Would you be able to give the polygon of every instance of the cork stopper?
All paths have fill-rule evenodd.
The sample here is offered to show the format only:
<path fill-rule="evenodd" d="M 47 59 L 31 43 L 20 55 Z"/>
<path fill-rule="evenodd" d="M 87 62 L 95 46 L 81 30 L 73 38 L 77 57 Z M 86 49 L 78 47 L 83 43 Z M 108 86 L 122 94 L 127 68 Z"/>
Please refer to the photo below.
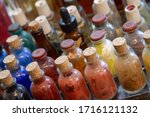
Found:
<path fill-rule="evenodd" d="M 141 4 L 141 0 L 127 0 L 127 4 L 130 5 L 136 5 L 138 8 Z"/>
<path fill-rule="evenodd" d="M 71 48 L 75 45 L 75 41 L 71 39 L 67 39 L 61 42 L 61 47 L 63 50 L 67 50 Z"/>
<path fill-rule="evenodd" d="M 125 7 L 125 11 L 126 17 L 128 21 L 135 21 L 137 24 L 142 21 L 140 20 L 142 19 L 138 9 L 137 6 L 133 5 L 129 5 Z"/>
<path fill-rule="evenodd" d="M 93 31 L 91 35 L 90 36 L 91 40 L 93 43 L 98 41 L 104 38 L 105 34 L 105 32 L 104 31 L 96 30 L 98 31 Z"/>
<path fill-rule="evenodd" d="M 143 36 L 146 44 L 150 45 L 150 30 L 148 30 L 144 32 Z"/>
<path fill-rule="evenodd" d="M 35 19 L 39 24 L 42 28 L 45 35 L 51 32 L 52 30 L 52 28 L 45 16 L 40 16 Z"/>
<path fill-rule="evenodd" d="M 106 19 L 106 16 L 102 14 L 98 14 L 92 17 L 92 23 L 95 25 L 100 25 L 104 23 Z"/>
<path fill-rule="evenodd" d="M 37 32 L 39 30 L 40 26 L 38 22 L 33 20 L 33 21 L 30 22 L 29 25 L 31 31 L 33 32 Z"/>
<path fill-rule="evenodd" d="M 70 69 L 70 63 L 67 56 L 63 55 L 63 56 L 58 57 L 55 61 L 56 66 L 58 67 L 60 71 L 64 73 L 69 71 Z"/>
<path fill-rule="evenodd" d="M 113 40 L 113 44 L 115 49 L 118 54 L 122 54 L 126 53 L 127 49 L 126 39 L 122 37 L 119 37 Z"/>
<path fill-rule="evenodd" d="M 13 79 L 13 78 L 9 70 L 4 70 L 0 72 L 0 82 L 5 86 L 9 86 L 10 85 L 14 82 Z"/>
<path fill-rule="evenodd" d="M 133 32 L 136 28 L 137 30 L 137 26 L 136 22 L 132 21 L 127 21 L 124 25 L 123 23 L 123 27 L 122 27 L 125 32 Z"/>
<path fill-rule="evenodd" d="M 100 13 L 106 15 L 108 15 L 110 12 L 110 8 L 107 2 L 107 0 L 94 0 L 94 5 L 96 13 Z"/>
<path fill-rule="evenodd" d="M 12 15 L 16 23 L 17 22 L 20 26 L 25 26 L 23 25 L 27 24 L 28 20 L 26 16 L 25 15 L 25 14 L 21 8 L 17 8 L 13 11 Z"/>
<path fill-rule="evenodd" d="M 96 52 L 96 48 L 93 47 L 89 47 L 83 51 L 83 55 L 85 56 L 87 62 L 90 63 L 91 63 L 96 60 L 97 56 Z"/>
<path fill-rule="evenodd" d="M 48 17 L 52 14 L 53 14 L 52 10 L 50 9 L 46 1 L 44 0 L 37 0 L 39 1 L 35 2 L 35 6 L 39 15 L 43 15 L 47 17 Z"/>
<path fill-rule="evenodd" d="M 15 67 L 17 63 L 17 61 L 16 57 L 12 54 L 7 56 L 6 56 L 3 61 L 5 65 L 6 65 L 8 69 L 11 69 Z"/>
<path fill-rule="evenodd" d="M 20 47 L 21 45 L 21 41 L 17 35 L 13 35 L 13 36 L 8 37 L 6 41 L 9 45 L 11 48 L 16 49 Z"/>
<path fill-rule="evenodd" d="M 39 48 L 35 50 L 32 52 L 32 58 L 35 60 L 41 59 L 42 57 L 47 56 L 47 53 L 45 49 L 43 48 Z"/>
<path fill-rule="evenodd" d="M 80 14 L 79 13 L 79 12 L 76 6 L 72 5 L 70 6 L 68 6 L 67 9 L 70 15 L 76 16 L 75 17 L 78 23 L 80 23 L 82 19 Z"/>

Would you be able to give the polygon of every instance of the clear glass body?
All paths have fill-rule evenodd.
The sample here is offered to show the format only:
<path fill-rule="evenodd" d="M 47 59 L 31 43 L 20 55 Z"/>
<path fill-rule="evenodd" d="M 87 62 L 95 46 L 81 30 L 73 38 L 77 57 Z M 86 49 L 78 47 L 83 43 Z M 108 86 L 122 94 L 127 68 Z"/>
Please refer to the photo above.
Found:
<path fill-rule="evenodd" d="M 124 91 L 129 94 L 134 94 L 139 92 L 145 87 L 146 83 L 146 81 L 144 73 L 142 69 L 141 63 L 140 63 L 139 59 L 135 53 L 129 50 L 129 48 L 128 46 L 127 52 L 123 54 L 117 54 L 117 57 L 115 59 L 115 66 L 116 72 L 118 76 L 119 81 Z"/>
<path fill-rule="evenodd" d="M 94 45 L 93 45 L 96 49 L 97 52 L 100 56 L 108 65 L 108 67 L 113 76 L 117 75 L 116 74 L 114 66 L 114 60 L 115 56 L 114 52 L 114 48 L 111 41 L 107 39 L 103 38 L 105 39 L 102 39 L 98 42 L 94 43 Z"/>
<path fill-rule="evenodd" d="M 142 52 L 144 48 L 144 47 L 143 32 L 140 31 L 136 29 L 135 31 L 129 33 L 125 33 L 125 36 L 124 36 L 126 40 L 128 45 L 133 49 L 136 54 L 140 59 L 141 63 L 142 61 Z"/>
<path fill-rule="evenodd" d="M 111 99 L 115 96 L 117 92 L 117 88 L 111 74 L 108 70 L 106 66 L 105 68 L 105 64 L 104 66 L 102 62 L 98 57 L 96 61 L 95 59 L 92 63 L 88 64 L 87 65 L 85 68 L 84 74 L 86 79 L 91 92 L 96 99 Z"/>
<path fill-rule="evenodd" d="M 83 76 L 78 70 L 74 69 L 69 69 L 71 70 L 65 73 L 60 73 L 60 75 L 58 81 L 59 87 L 62 93 L 64 99 L 67 100 L 87 100 L 91 99 L 91 97 L 87 87 L 84 79 Z"/>
<path fill-rule="evenodd" d="M 61 97 L 57 88 L 54 82 L 50 77 L 46 76 L 43 75 L 42 77 L 33 81 L 31 85 L 31 92 L 34 99 L 39 100 L 60 100 L 61 98 Z"/>
<path fill-rule="evenodd" d="M 5 66 L 3 62 L 4 59 L 7 55 L 7 51 L 6 53 L 5 49 L 1 49 L 3 50 L 0 52 L 0 71 L 5 69 Z M 1 45 L 0 44 L 0 46 L 1 46 Z"/>
<path fill-rule="evenodd" d="M 27 48 L 20 46 L 22 47 L 20 47 L 17 49 L 10 48 L 11 53 L 14 54 L 19 61 L 20 65 L 25 66 L 25 67 L 30 63 L 32 62 L 32 58 L 31 51 Z"/>
<path fill-rule="evenodd" d="M 147 24 L 146 23 L 144 17 L 143 19 L 142 17 L 141 22 L 138 23 L 138 29 L 142 31 L 143 32 L 144 32 L 149 29 Z"/>
<path fill-rule="evenodd" d="M 102 25 L 95 25 L 93 28 L 94 31 L 98 30 L 102 30 L 102 31 L 106 32 L 106 38 L 112 41 L 114 39 L 117 37 L 117 34 L 115 29 L 112 24 L 108 23 L 110 22 L 105 21 Z"/>

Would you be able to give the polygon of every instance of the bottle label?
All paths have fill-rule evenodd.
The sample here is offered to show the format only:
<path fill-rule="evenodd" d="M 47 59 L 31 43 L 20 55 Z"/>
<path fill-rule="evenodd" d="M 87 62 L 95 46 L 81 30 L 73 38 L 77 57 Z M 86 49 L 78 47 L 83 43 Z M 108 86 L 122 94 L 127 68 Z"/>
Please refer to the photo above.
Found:
<path fill-rule="evenodd" d="M 82 38 L 81 37 L 77 39 L 79 40 L 76 41 L 76 46 L 80 48 L 80 47 L 82 43 Z"/>

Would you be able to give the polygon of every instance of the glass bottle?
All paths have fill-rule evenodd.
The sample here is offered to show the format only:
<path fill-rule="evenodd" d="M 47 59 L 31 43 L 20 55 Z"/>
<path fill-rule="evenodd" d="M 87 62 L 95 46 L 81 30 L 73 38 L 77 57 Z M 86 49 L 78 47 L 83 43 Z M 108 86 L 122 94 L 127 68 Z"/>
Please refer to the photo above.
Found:
<path fill-rule="evenodd" d="M 49 56 L 55 59 L 56 57 L 57 59 L 57 55 L 58 56 L 56 51 L 52 45 L 50 41 L 51 40 L 46 39 L 46 38 L 43 31 L 42 27 L 40 27 L 39 23 L 37 21 L 33 21 L 29 23 L 29 26 L 31 30 L 31 33 L 35 40 L 38 48 L 43 48 L 47 51 L 48 55 Z"/>
<path fill-rule="evenodd" d="M 99 14 L 100 13 L 107 16 L 108 17 L 108 21 L 114 26 L 116 30 L 117 36 L 122 36 L 123 34 L 121 26 L 118 20 L 118 17 L 116 17 L 115 12 L 113 12 L 112 8 L 111 10 L 108 4 L 107 0 L 94 0 L 93 5 L 93 10 L 95 14 Z"/>
<path fill-rule="evenodd" d="M 127 43 L 134 51 L 139 58 L 142 63 L 143 63 L 142 60 L 142 52 L 144 48 L 143 31 L 142 33 L 139 29 L 138 31 L 137 24 L 133 21 L 128 21 L 123 25 L 123 29 L 125 33 L 124 38 L 126 39 Z"/>
<path fill-rule="evenodd" d="M 60 46 L 60 42 L 64 39 L 64 36 L 60 37 L 58 36 L 56 32 L 51 26 L 47 20 L 45 16 L 40 16 L 35 19 L 39 24 L 42 28 L 44 33 L 44 34 L 48 40 L 52 43 L 58 54 L 61 55 L 62 53 Z"/>
<path fill-rule="evenodd" d="M 67 100 L 86 100 L 91 99 L 91 97 L 85 82 L 83 75 L 77 70 L 73 68 L 71 63 L 69 61 L 67 56 L 61 56 L 55 60 L 55 64 L 56 64 L 60 71 L 60 73 L 58 81 L 59 87 L 62 93 L 64 99 Z"/>
<path fill-rule="evenodd" d="M 11 74 L 12 74 L 13 78 L 15 78 L 17 83 L 22 85 L 27 89 L 30 94 L 32 94 L 30 92 L 30 88 L 31 82 L 29 78 L 29 76 L 27 72 L 28 71 L 26 71 L 24 66 L 20 66 L 19 62 L 13 54 L 6 56 L 3 61 L 6 66 L 5 65 L 6 69 L 10 70 Z"/>
<path fill-rule="evenodd" d="M 135 53 L 129 49 L 129 47 L 127 46 L 125 38 L 120 37 L 113 40 L 113 44 L 115 48 L 117 57 L 115 59 L 115 69 L 118 76 L 119 81 L 124 91 L 129 94 L 134 94 L 139 92 L 145 87 L 146 83 L 146 81 L 144 73 L 142 69 L 142 67 L 139 59 Z"/>
<path fill-rule="evenodd" d="M 45 49 L 43 48 L 38 48 L 40 49 L 36 49 L 36 50 L 32 52 L 32 56 L 33 60 L 37 61 L 41 69 L 44 71 L 45 75 L 50 77 L 54 80 L 57 85 L 58 83 L 58 79 L 59 75 L 57 71 L 56 64 L 55 66 L 54 59 L 52 58 L 47 56 L 47 53 Z"/>
<path fill-rule="evenodd" d="M 26 69 L 30 76 L 32 81 L 31 88 L 30 87 L 32 95 L 34 99 L 39 100 L 60 100 L 61 98 L 60 94 L 59 93 L 55 83 L 54 82 L 50 77 L 46 76 L 45 75 L 44 73 L 40 68 L 37 62 L 33 62 L 29 64 L 26 68 Z"/>
<path fill-rule="evenodd" d="M 138 29 L 142 31 L 143 32 L 149 29 L 148 28 L 148 27 L 143 17 L 141 17 L 141 16 L 137 7 L 138 6 L 133 5 L 129 5 L 125 7 L 125 11 L 126 17 L 128 21 L 135 21 L 137 24 L 138 25 Z"/>
<path fill-rule="evenodd" d="M 112 41 L 114 39 L 117 37 L 116 31 L 112 24 L 110 24 L 107 20 L 106 16 L 102 14 L 98 14 L 92 17 L 92 21 L 94 25 L 93 27 L 93 31 L 100 30 L 105 32 L 106 34 L 106 38 Z"/>
<path fill-rule="evenodd" d="M 83 53 L 81 49 L 75 46 L 75 42 L 71 39 L 66 39 L 68 40 L 64 40 L 61 44 L 61 47 L 63 51 L 67 54 L 69 60 L 73 65 L 74 68 L 78 70 L 83 74 L 84 74 L 85 63 Z"/>
<path fill-rule="evenodd" d="M 5 68 L 5 66 L 3 62 L 4 58 L 7 56 L 7 52 L 6 51 L 2 46 L 0 43 L 0 71 L 4 70 Z"/>
<path fill-rule="evenodd" d="M 86 39 L 88 45 L 89 44 L 90 46 L 90 36 L 88 35 L 90 35 L 92 31 L 92 27 L 91 23 L 87 23 L 89 22 L 84 18 L 80 16 L 82 15 L 80 15 L 78 10 L 76 6 L 72 5 L 71 5 L 67 7 L 67 9 L 70 15 L 73 15 L 76 19 L 78 24 L 78 28 L 80 29 L 82 34 L 83 34 Z"/>
<path fill-rule="evenodd" d="M 67 8 L 63 7 L 62 7 L 60 11 L 60 12 L 62 19 L 60 19 L 59 23 L 62 30 L 65 34 L 65 39 L 72 39 L 76 42 L 76 46 L 82 49 L 82 50 L 86 48 L 87 47 L 86 40 L 83 35 L 83 34 L 80 33 L 78 27 L 77 21 L 75 17 L 71 15 L 71 17 L 69 14 Z"/>
<path fill-rule="evenodd" d="M 145 66 L 148 77 L 149 81 L 150 79 L 150 62 L 149 64 L 150 58 L 150 30 L 146 30 L 148 31 L 145 31 L 143 36 L 146 44 L 144 49 L 143 50 L 142 56 L 143 62 Z"/>
<path fill-rule="evenodd" d="M 102 61 L 99 58 L 96 53 L 96 48 L 92 47 L 90 47 L 86 49 L 83 52 L 83 53 L 86 59 L 87 63 L 86 67 L 85 68 L 84 74 L 86 79 L 91 92 L 96 99 L 111 99 L 115 96 L 117 92 L 117 88 L 114 81 L 112 76 L 108 69 L 104 66 Z"/>
<path fill-rule="evenodd" d="M 91 35 L 91 40 L 93 44 L 93 45 L 96 49 L 97 52 L 101 57 L 108 65 L 108 67 L 113 76 L 117 75 L 116 74 L 114 66 L 114 57 L 115 59 L 114 48 L 112 42 L 110 40 L 106 39 L 105 32 L 101 31 L 93 31 L 93 33 Z"/>
<path fill-rule="evenodd" d="M 5 41 L 9 44 L 9 48 L 12 54 L 14 54 L 19 61 L 20 65 L 25 66 L 26 67 L 31 61 L 32 63 L 32 58 L 31 51 L 27 48 L 23 47 L 21 41 L 17 35 L 14 35 L 10 37 Z"/>
<path fill-rule="evenodd" d="M 4 89 L 4 91 L 2 97 L 3 100 L 30 100 L 31 98 L 29 94 L 23 85 L 17 84 L 16 81 L 12 76 L 9 70 L 3 70 L 5 71 L 1 71 L 0 74 L 0 82 L 1 82 Z"/>
<path fill-rule="evenodd" d="M 150 29 L 150 16 L 149 12 L 150 14 L 150 9 L 149 9 L 147 4 L 146 4 L 145 0 L 127 0 L 127 4 L 130 5 L 136 5 L 138 8 L 141 15 L 145 20 L 146 22 Z"/>
<path fill-rule="evenodd" d="M 12 35 L 18 35 L 21 39 L 23 43 L 23 46 L 26 47 L 32 51 L 36 49 L 36 45 L 35 45 L 33 37 L 31 36 L 32 35 L 27 32 L 22 30 L 21 25 L 20 27 L 18 23 L 13 23 L 15 24 L 11 24 L 8 28 L 8 32 Z"/>

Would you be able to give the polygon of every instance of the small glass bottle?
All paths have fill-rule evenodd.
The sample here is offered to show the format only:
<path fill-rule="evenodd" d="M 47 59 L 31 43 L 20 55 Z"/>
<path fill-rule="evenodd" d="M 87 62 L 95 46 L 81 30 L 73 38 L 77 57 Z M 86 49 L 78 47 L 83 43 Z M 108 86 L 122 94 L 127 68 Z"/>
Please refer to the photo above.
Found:
<path fill-rule="evenodd" d="M 31 61 L 32 63 L 32 58 L 31 51 L 27 48 L 23 47 L 21 41 L 17 35 L 14 35 L 10 37 L 5 41 L 9 44 L 9 48 L 12 54 L 14 54 L 19 61 L 20 65 L 25 66 L 26 67 Z"/>
<path fill-rule="evenodd" d="M 128 21 L 135 21 L 137 24 L 138 25 L 138 29 L 142 31 L 143 32 L 149 29 L 148 28 L 148 27 L 143 17 L 141 17 L 141 16 L 137 7 L 138 6 L 133 5 L 129 5 L 125 7 L 125 11 L 126 17 Z"/>
<path fill-rule="evenodd" d="M 118 76 L 119 81 L 124 91 L 129 94 L 134 94 L 139 92 L 145 87 L 146 83 L 146 81 L 144 73 L 142 69 L 142 67 L 139 59 L 135 53 L 129 49 L 129 46 L 127 46 L 125 38 L 120 37 L 113 40 L 113 44 L 115 48 L 117 57 L 115 59 L 115 69 Z"/>
<path fill-rule="evenodd" d="M 17 83 L 23 85 L 28 91 L 29 92 L 30 92 L 30 88 L 31 82 L 29 78 L 29 76 L 27 72 L 28 71 L 26 71 L 24 66 L 20 66 L 19 62 L 13 54 L 6 56 L 3 61 L 5 65 L 6 69 L 10 70 L 11 74 L 12 74 L 13 78 L 15 78 Z"/>
<path fill-rule="evenodd" d="M 79 32 L 78 25 L 77 21 L 75 17 L 71 15 L 71 17 L 69 14 L 67 8 L 63 7 L 62 7 L 60 11 L 60 12 L 62 19 L 60 19 L 59 23 L 61 28 L 64 33 L 65 31 L 65 39 L 72 39 L 76 42 L 76 46 L 82 49 L 83 50 L 87 47 L 86 40 L 83 35 Z"/>
<path fill-rule="evenodd" d="M 6 51 L 2 46 L 0 43 L 0 71 L 4 70 L 5 68 L 5 66 L 3 62 L 4 58 L 7 56 L 7 52 Z"/>
<path fill-rule="evenodd" d="M 142 54 L 143 63 L 144 63 L 148 77 L 149 81 L 150 79 L 150 30 L 146 30 L 148 31 L 145 31 L 143 36 L 146 44 Z"/>
<path fill-rule="evenodd" d="M 111 99 L 115 96 L 117 92 L 117 88 L 114 81 L 112 76 L 108 69 L 103 64 L 103 63 L 99 58 L 96 53 L 96 49 L 94 47 L 90 47 L 86 49 L 83 52 L 84 55 L 86 59 L 87 63 L 87 64 L 85 68 L 84 74 L 86 79 L 91 92 L 96 99 Z"/>
<path fill-rule="evenodd" d="M 136 5 L 138 8 L 141 15 L 145 20 L 146 22 L 150 29 L 150 16 L 149 12 L 150 14 L 150 9 L 149 9 L 147 4 L 146 4 L 145 0 L 127 0 L 127 4 L 130 5 Z"/>
<path fill-rule="evenodd" d="M 52 58 L 47 56 L 47 53 L 45 49 L 43 48 L 38 48 L 40 49 L 36 49 L 36 50 L 32 52 L 32 56 L 33 60 L 37 61 L 41 69 L 44 71 L 45 75 L 50 77 L 54 80 L 57 85 L 58 83 L 58 79 L 59 75 L 57 71 L 56 64 L 55 66 L 54 59 Z"/>
<path fill-rule="evenodd" d="M 96 49 L 97 52 L 101 57 L 108 65 L 108 67 L 113 76 L 117 75 L 116 74 L 114 66 L 114 58 L 115 60 L 114 48 L 112 42 L 110 40 L 106 39 L 105 32 L 101 31 L 93 31 L 93 33 L 91 35 L 91 40 L 93 44 L 93 45 Z"/>
<path fill-rule="evenodd" d="M 31 88 L 30 87 L 32 95 L 34 99 L 39 100 L 60 100 L 61 98 L 61 97 L 55 83 L 54 82 L 50 77 L 46 76 L 45 75 L 44 73 L 40 68 L 37 62 L 33 62 L 29 64 L 26 68 L 26 69 L 30 76 L 32 81 Z"/>
<path fill-rule="evenodd" d="M 31 34 L 32 34 L 36 42 L 38 48 L 43 48 L 47 51 L 48 55 L 49 56 L 55 59 L 55 57 L 56 59 L 58 55 L 55 49 L 51 43 L 50 40 L 47 39 L 44 34 L 42 27 L 40 27 L 39 23 L 37 21 L 33 21 L 29 23 L 29 26 L 31 30 Z"/>
<path fill-rule="evenodd" d="M 94 25 L 93 30 L 93 31 L 100 30 L 104 31 L 106 34 L 106 38 L 112 41 L 114 39 L 117 37 L 116 31 L 112 24 L 110 24 L 107 20 L 106 16 L 102 14 L 98 14 L 94 16 L 93 15 L 92 21 Z"/>
<path fill-rule="evenodd" d="M 16 83 L 16 81 L 12 76 L 9 70 L 3 70 L 5 71 L 1 71 L 0 74 L 0 84 L 1 82 L 4 89 L 4 91 L 2 97 L 3 100 L 30 100 L 31 98 L 29 94 L 25 88 L 25 87 L 21 85 Z"/>
<path fill-rule="evenodd" d="M 23 46 L 26 47 L 32 51 L 36 49 L 36 45 L 35 45 L 33 37 L 31 36 L 32 35 L 27 32 L 22 30 L 21 25 L 20 27 L 18 23 L 13 23 L 15 24 L 11 24 L 8 28 L 8 32 L 12 35 L 18 35 L 21 39 L 23 43 Z"/>
<path fill-rule="evenodd" d="M 67 54 L 69 61 L 73 64 L 74 68 L 78 70 L 83 74 L 84 74 L 85 63 L 83 53 L 81 49 L 75 46 L 75 42 L 71 39 L 66 39 L 68 40 L 64 40 L 61 44 L 61 47 L 63 51 Z"/>
<path fill-rule="evenodd" d="M 122 30 L 121 26 L 118 20 L 118 17 L 116 17 L 115 12 L 112 11 L 109 6 L 107 0 L 94 0 L 93 5 L 93 12 L 94 10 L 95 14 L 99 14 L 100 13 L 107 16 L 108 17 L 108 21 L 114 26 L 116 30 L 117 36 L 122 36 L 123 33 Z"/>
<path fill-rule="evenodd" d="M 40 16 L 35 19 L 35 20 L 39 23 L 43 30 L 44 34 L 48 40 L 52 43 L 54 47 L 57 51 L 57 52 L 60 56 L 62 53 L 60 46 L 60 42 L 65 38 L 63 36 L 61 37 L 58 36 L 56 32 L 51 26 L 47 20 L 45 16 Z"/>
<path fill-rule="evenodd" d="M 91 23 L 87 23 L 89 22 L 83 17 L 80 16 L 82 15 L 80 15 L 78 10 L 76 6 L 72 5 L 71 5 L 67 7 L 67 9 L 70 15 L 73 15 L 76 19 L 78 24 L 78 28 L 80 29 L 82 34 L 83 34 L 86 39 L 88 45 L 89 44 L 90 46 L 90 36 L 88 35 L 90 35 L 92 31 L 92 27 Z"/>
<path fill-rule="evenodd" d="M 86 85 L 83 75 L 77 70 L 73 68 L 71 63 L 69 61 L 67 56 L 61 56 L 55 60 L 55 64 L 56 64 L 60 71 L 59 79 L 58 80 L 59 87 L 62 93 L 64 99 L 67 100 L 87 100 L 91 99 L 91 96 Z"/>
<path fill-rule="evenodd" d="M 144 48 L 143 31 L 142 33 L 139 29 L 138 31 L 137 24 L 133 21 L 128 21 L 123 25 L 123 29 L 125 33 L 124 38 L 126 39 L 127 43 L 134 51 L 139 58 L 142 63 L 143 63 L 142 60 L 142 52 Z"/>

